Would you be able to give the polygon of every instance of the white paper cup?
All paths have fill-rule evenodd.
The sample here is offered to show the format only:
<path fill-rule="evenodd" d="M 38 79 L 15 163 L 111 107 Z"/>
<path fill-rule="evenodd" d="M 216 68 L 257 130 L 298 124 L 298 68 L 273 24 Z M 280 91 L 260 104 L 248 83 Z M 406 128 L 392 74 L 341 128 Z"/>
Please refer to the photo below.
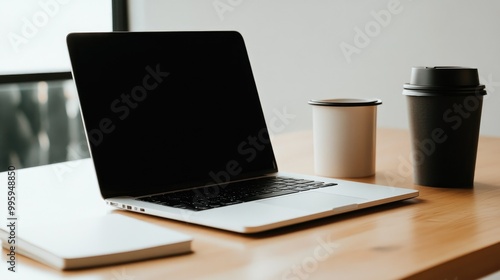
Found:
<path fill-rule="evenodd" d="M 316 175 L 328 177 L 367 177 L 375 174 L 376 140 L 377 105 L 383 104 L 380 99 L 362 99 L 341 98 L 337 99 L 311 100 L 308 103 L 313 106 L 313 134 L 314 156 L 314 166 Z"/>

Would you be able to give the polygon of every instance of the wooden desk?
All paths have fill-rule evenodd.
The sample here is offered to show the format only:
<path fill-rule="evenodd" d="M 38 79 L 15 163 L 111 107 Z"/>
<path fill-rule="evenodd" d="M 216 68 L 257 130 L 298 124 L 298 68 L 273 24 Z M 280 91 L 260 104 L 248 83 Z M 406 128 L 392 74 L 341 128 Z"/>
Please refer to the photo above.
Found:
<path fill-rule="evenodd" d="M 419 198 L 306 223 L 260 234 L 248 236 L 127 212 L 123 214 L 171 228 L 191 235 L 195 238 L 192 254 L 78 271 L 60 272 L 23 257 L 18 258 L 18 273 L 7 272 L 5 261 L 6 250 L 3 251 L 0 279 L 250 279 L 472 279 L 500 270 L 500 138 L 481 137 L 479 145 L 475 185 L 474 189 L 445 189 L 417 186 L 412 183 L 408 134 L 405 130 L 378 129 L 377 175 L 359 181 L 419 189 L 421 193 Z M 100 200 L 90 159 L 42 167 L 23 169 L 18 171 L 20 229 L 32 219 L 55 219 L 63 221 L 72 217 L 101 214 L 113 211 Z M 312 138 L 310 131 L 272 137 L 281 171 L 313 173 Z M 5 217 L 5 196 L 2 190 L 0 205 L 0 216 Z M 2 172 L 0 179 L 2 185 L 8 180 Z"/>

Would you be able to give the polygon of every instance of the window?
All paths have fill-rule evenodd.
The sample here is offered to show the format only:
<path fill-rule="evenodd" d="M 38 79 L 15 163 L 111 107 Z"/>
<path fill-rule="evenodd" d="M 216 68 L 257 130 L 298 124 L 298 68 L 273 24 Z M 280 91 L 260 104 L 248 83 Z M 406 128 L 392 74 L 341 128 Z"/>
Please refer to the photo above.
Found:
<path fill-rule="evenodd" d="M 66 0 L 26 0 L 20 1 L 0 0 L 1 37 L 0 48 L 0 171 L 6 170 L 10 164 L 18 168 L 29 167 L 90 157 L 80 116 L 76 90 L 71 79 L 70 66 L 65 39 L 68 32 L 127 30 L 126 0 L 107 1 L 99 0 L 76 1 Z"/>

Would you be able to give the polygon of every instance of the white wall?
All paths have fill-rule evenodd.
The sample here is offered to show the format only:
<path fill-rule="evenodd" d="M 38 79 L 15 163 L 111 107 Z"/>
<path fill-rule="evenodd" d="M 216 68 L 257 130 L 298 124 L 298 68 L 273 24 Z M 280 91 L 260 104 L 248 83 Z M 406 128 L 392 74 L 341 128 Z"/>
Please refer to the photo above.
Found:
<path fill-rule="evenodd" d="M 311 128 L 311 108 L 307 103 L 308 99 L 342 97 L 376 97 L 383 100 L 383 105 L 379 106 L 378 123 L 380 127 L 407 128 L 406 99 L 401 93 L 403 84 L 409 81 L 411 67 L 445 65 L 465 66 L 478 68 L 482 84 L 486 84 L 488 93 L 483 108 L 481 134 L 500 136 L 500 1 L 492 0 L 473 1 L 457 0 L 438 1 L 434 0 L 366 0 L 360 1 L 300 0 L 129 0 L 131 30 L 239 30 L 245 38 L 266 118 L 277 117 L 286 118 L 287 124 L 283 129 L 275 129 L 274 133 Z M 342 50 L 342 45 L 351 52 Z"/>

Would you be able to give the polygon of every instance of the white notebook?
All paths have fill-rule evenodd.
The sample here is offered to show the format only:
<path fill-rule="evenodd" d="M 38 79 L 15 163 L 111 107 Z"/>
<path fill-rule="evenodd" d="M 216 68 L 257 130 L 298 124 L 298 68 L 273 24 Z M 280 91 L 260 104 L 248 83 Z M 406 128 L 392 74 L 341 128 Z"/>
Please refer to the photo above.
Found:
<path fill-rule="evenodd" d="M 0 230 L 0 237 L 3 247 L 16 254 L 20 254 L 60 270 L 65 270 L 107 265 L 182 254 L 191 252 L 192 237 L 183 233 L 119 214 L 109 214 L 102 216 L 77 219 L 66 221 L 42 222 L 38 224 L 21 225 L 15 235 L 15 244 L 8 238 L 14 235 L 3 226 Z"/>

